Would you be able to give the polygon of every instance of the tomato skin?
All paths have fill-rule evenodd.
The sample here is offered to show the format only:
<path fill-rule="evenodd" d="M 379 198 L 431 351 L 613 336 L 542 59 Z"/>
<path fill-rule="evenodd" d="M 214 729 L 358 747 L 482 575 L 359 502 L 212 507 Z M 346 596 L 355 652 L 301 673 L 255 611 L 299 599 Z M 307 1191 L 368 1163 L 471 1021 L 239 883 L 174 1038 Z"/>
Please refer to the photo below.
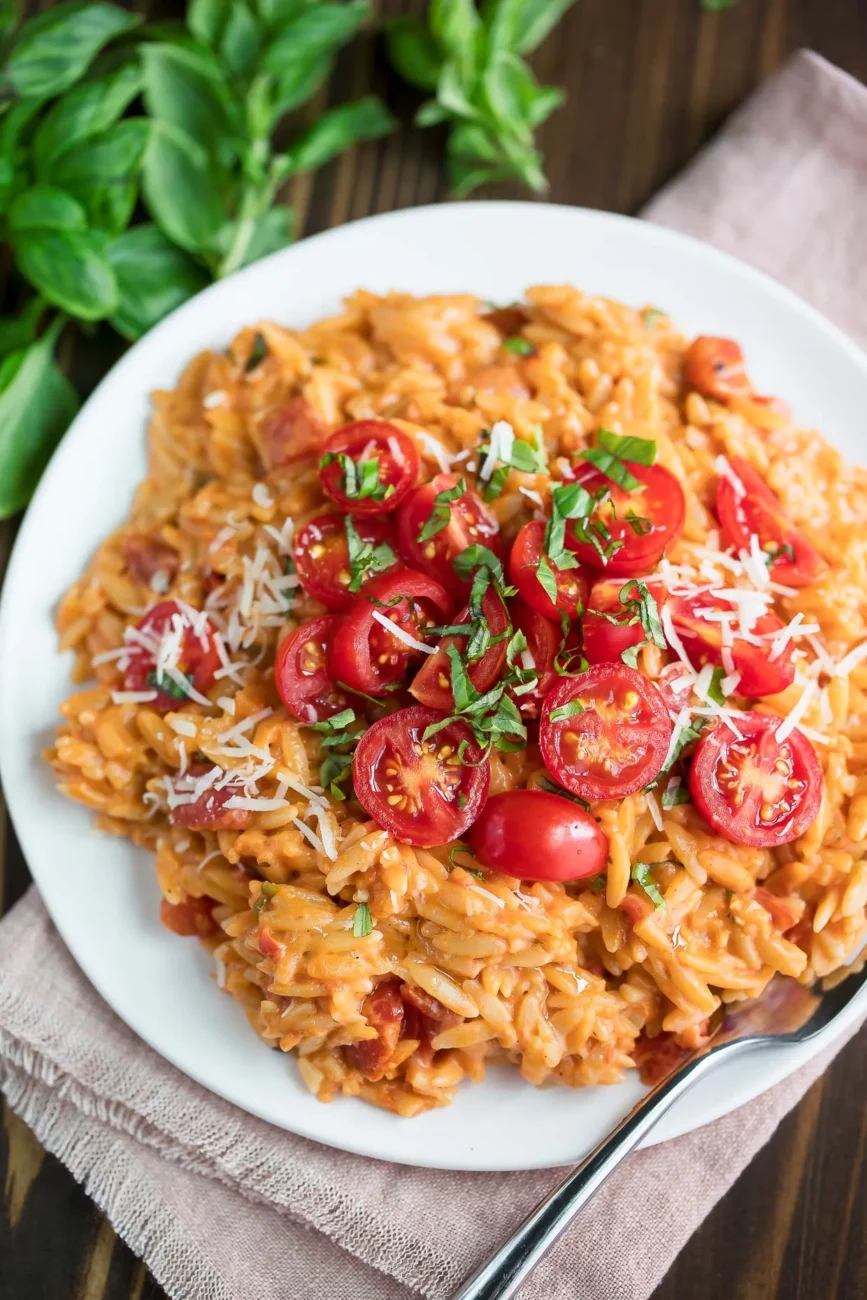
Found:
<path fill-rule="evenodd" d="M 524 525 L 519 532 L 512 547 L 509 563 L 510 577 L 522 600 L 541 615 L 559 624 L 561 611 L 571 620 L 580 616 L 586 604 L 589 587 L 588 577 L 580 567 L 562 570 L 550 563 L 557 585 L 558 593 L 556 604 L 538 581 L 537 567 L 544 550 L 545 522 L 535 519 Z"/>
<path fill-rule="evenodd" d="M 795 674 L 791 641 L 777 658 L 770 660 L 771 636 L 785 626 L 770 610 L 755 621 L 753 633 L 764 640 L 757 646 L 735 633 L 730 651 L 735 671 L 741 676 L 736 688 L 739 694 L 754 698 L 780 693 L 793 683 Z M 719 621 L 710 621 L 700 615 L 702 610 L 719 611 L 734 611 L 735 607 L 727 598 L 705 592 L 689 597 L 669 597 L 669 608 L 673 623 L 693 667 L 699 669 L 707 662 L 723 667 L 722 629 Z"/>
<path fill-rule="evenodd" d="M 353 600 L 336 626 L 328 658 L 332 678 L 347 685 L 350 689 L 376 696 L 386 695 L 390 687 L 402 682 L 410 665 L 424 653 L 413 650 L 386 629 L 374 616 L 375 610 L 392 620 L 396 618 L 402 627 L 417 639 L 423 640 L 421 621 L 426 625 L 445 623 L 452 610 L 451 598 L 443 587 L 426 574 L 403 568 L 371 580 Z"/>
<path fill-rule="evenodd" d="M 348 546 L 344 516 L 335 514 L 323 514 L 307 522 L 296 534 L 293 549 L 293 558 L 299 581 L 304 590 L 331 610 L 339 611 L 346 608 L 356 594 L 349 590 L 350 578 Z M 375 516 L 361 517 L 354 524 L 360 539 L 375 545 L 394 542 L 388 522 Z M 387 573 L 399 563 L 395 561 Z"/>
<path fill-rule="evenodd" d="M 344 512 L 354 515 L 378 515 L 394 511 L 414 488 L 418 478 L 420 461 L 415 442 L 394 425 L 382 420 L 370 419 L 353 422 L 332 434 L 322 446 L 322 454 L 344 454 L 356 461 L 379 458 L 379 482 L 395 490 L 385 499 L 349 497 L 341 487 L 343 473 L 339 460 L 320 468 L 319 475 L 323 490 Z"/>
<path fill-rule="evenodd" d="M 453 568 L 454 559 L 473 544 L 483 545 L 500 555 L 499 525 L 478 495 L 469 490 L 449 504 L 450 520 L 446 527 L 424 542 L 418 542 L 418 535 L 428 521 L 437 495 L 456 486 L 461 480 L 454 474 L 438 474 L 433 479 L 417 488 L 399 509 L 397 525 L 397 542 L 399 554 L 406 564 L 437 579 L 458 600 L 466 600 L 472 583 L 458 577 Z"/>
<path fill-rule="evenodd" d="M 741 347 L 733 340 L 709 336 L 698 336 L 687 351 L 685 366 L 685 379 L 688 384 L 702 394 L 725 404 L 730 397 L 749 395 L 753 390 L 746 373 L 744 356 Z"/>
<path fill-rule="evenodd" d="M 793 841 L 807 830 L 819 813 L 825 778 L 812 744 L 796 727 L 782 744 L 774 736 L 782 721 L 775 716 L 751 712 L 734 720 L 744 740 L 739 740 L 723 722 L 700 739 L 688 778 L 694 805 L 713 830 L 732 842 L 758 847 L 772 847 Z"/>
<path fill-rule="evenodd" d="M 575 534 L 575 522 L 571 520 L 566 529 L 566 544 L 584 564 L 611 577 L 629 577 L 652 570 L 682 530 L 685 514 L 685 499 L 683 489 L 675 476 L 661 465 L 644 466 L 626 461 L 629 471 L 644 487 L 628 493 L 589 464 L 572 469 L 572 481 L 580 482 L 591 495 L 603 488 L 608 489 L 608 497 L 595 509 L 591 518 L 603 522 L 609 531 L 611 539 L 623 542 L 606 563 L 591 543 L 578 540 Z M 637 517 L 650 520 L 652 528 L 643 536 L 636 533 L 626 517 L 630 509 Z M 616 519 L 609 514 L 612 506 L 616 512 Z"/>
<path fill-rule="evenodd" d="M 652 781 L 663 767 L 673 727 L 664 701 L 658 689 L 641 673 L 622 664 L 608 663 L 591 667 L 577 677 L 566 677 L 546 697 L 540 722 L 539 742 L 545 765 L 561 785 L 588 801 L 625 797 Z M 552 721 L 551 714 L 575 701 L 583 705 L 583 712 Z"/>
<path fill-rule="evenodd" d="M 478 817 L 487 799 L 490 776 L 489 765 L 467 724 L 455 719 L 427 741 L 422 739 L 426 727 L 444 720 L 443 713 L 417 706 L 396 712 L 372 724 L 360 739 L 353 759 L 353 780 L 357 799 L 375 822 L 397 840 L 421 847 L 434 847 L 460 837 Z M 466 740 L 465 764 L 457 759 L 457 750 Z"/>
<path fill-rule="evenodd" d="M 328 669 L 328 652 L 341 617 L 331 613 L 305 622 L 281 642 L 277 651 L 274 668 L 275 685 L 286 710 L 293 717 L 302 722 L 309 723 L 322 721 L 350 706 L 348 697 L 335 683 Z"/>
<path fill-rule="evenodd" d="M 474 855 L 483 866 L 521 879 L 559 881 L 581 879 L 598 874 L 605 867 L 609 849 L 608 840 L 592 816 L 577 805 L 559 795 L 540 790 L 514 790 L 492 796 L 467 835 L 467 842 Z"/>
<path fill-rule="evenodd" d="M 769 566 L 769 572 L 774 581 L 793 587 L 805 587 L 815 580 L 826 568 L 824 559 L 787 516 L 778 498 L 747 460 L 734 457 L 730 462 L 732 471 L 746 492 L 742 498 L 728 474 L 721 476 L 718 484 L 716 506 L 725 540 L 736 549 L 750 550 L 750 537 L 754 534 L 758 536 L 761 548 L 767 552 L 788 544 L 795 556 L 790 560 L 782 556 Z"/>
<path fill-rule="evenodd" d="M 212 910 L 217 901 L 207 896 L 197 897 L 188 896 L 181 904 L 172 904 L 164 897 L 160 903 L 160 922 L 173 933 L 182 937 L 206 937 L 218 933 L 219 928 L 212 915 Z"/>
<path fill-rule="evenodd" d="M 517 599 L 512 599 L 509 604 L 513 626 L 524 633 L 528 650 L 538 675 L 538 682 L 534 690 L 517 696 L 510 687 L 509 691 L 523 716 L 531 718 L 538 717 L 543 699 L 561 678 L 553 665 L 560 648 L 562 638 L 560 630 L 547 618 Z"/>
<path fill-rule="evenodd" d="M 468 677 L 476 690 L 482 693 L 490 689 L 499 677 L 505 664 L 507 643 L 505 639 L 489 647 L 478 661 L 471 663 L 466 662 L 467 637 L 448 636 L 441 639 L 435 654 L 428 656 L 416 675 L 409 691 L 423 706 L 451 713 L 455 706 L 450 677 L 450 661 L 445 649 L 450 645 L 456 646 L 467 668 Z M 506 634 L 509 627 L 509 617 L 502 599 L 491 585 L 483 596 L 481 610 L 482 616 L 493 638 Z M 469 608 L 465 608 L 456 616 L 455 623 L 465 623 L 470 617 Z"/>
<path fill-rule="evenodd" d="M 169 819 L 172 824 L 194 830 L 219 830 L 223 829 L 242 830 L 248 827 L 252 819 L 252 814 L 249 810 L 225 807 L 229 800 L 236 795 L 243 794 L 243 788 L 238 784 L 229 784 L 218 788 L 210 787 L 195 801 L 178 805 L 169 812 Z M 208 769 L 206 765 L 198 764 L 189 768 L 189 776 L 202 776 Z"/>
<path fill-rule="evenodd" d="M 584 655 L 591 664 L 619 661 L 628 647 L 640 645 L 645 639 L 645 634 L 640 622 L 612 623 L 602 615 L 622 615 L 625 620 L 629 616 L 620 601 L 620 594 L 627 582 L 622 579 L 600 579 L 592 587 L 582 626 Z M 665 602 L 665 589 L 659 581 L 650 578 L 638 580 L 645 582 L 659 609 Z"/>
<path fill-rule="evenodd" d="M 148 637 L 159 641 L 171 628 L 176 615 L 182 620 L 184 627 L 178 664 L 179 670 L 190 679 L 196 691 L 204 695 L 213 684 L 220 660 L 216 645 L 216 632 L 209 620 L 206 620 L 202 639 L 189 625 L 189 620 L 175 600 L 157 602 L 138 622 L 135 627 Z M 128 664 L 124 674 L 124 690 L 141 691 L 153 689 L 150 678 L 156 667 L 156 658 L 145 646 L 133 642 L 129 647 L 127 654 Z M 184 699 L 159 690 L 156 699 L 149 703 L 149 707 L 160 712 L 174 711 L 182 707 Z"/>
<path fill-rule="evenodd" d="M 377 1038 L 366 1039 L 347 1045 L 344 1049 L 344 1054 L 349 1064 L 373 1081 L 380 1079 L 399 1041 L 404 1019 L 404 1004 L 401 997 L 401 981 L 395 976 L 388 976 L 378 982 L 373 991 L 365 997 L 362 1007 L 362 1011 L 370 1026 L 377 1031 Z"/>

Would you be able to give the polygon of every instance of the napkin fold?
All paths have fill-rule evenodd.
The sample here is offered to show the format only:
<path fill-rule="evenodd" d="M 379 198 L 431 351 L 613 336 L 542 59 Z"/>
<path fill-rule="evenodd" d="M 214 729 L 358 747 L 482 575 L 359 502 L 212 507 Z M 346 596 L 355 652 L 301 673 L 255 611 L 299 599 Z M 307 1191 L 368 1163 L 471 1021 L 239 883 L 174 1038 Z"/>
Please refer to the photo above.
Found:
<path fill-rule="evenodd" d="M 77 968 L 33 888 L 0 924 L 0 1088 L 43 1145 L 63 1161 L 175 1300 L 444 1300 L 558 1179 L 556 1170 L 486 1175 L 408 1168 L 348 1155 L 273 1128 L 205 1091 L 156 1055 L 113 1014 Z M 650 204 L 645 216 L 727 248 L 790 285 L 858 339 L 867 344 L 867 231 L 858 224 L 867 178 L 867 90 L 813 54 L 801 52 L 746 104 L 700 157 Z M 698 1132 L 632 1156 L 614 1175 L 521 1290 L 521 1300 L 646 1300 L 698 1225 L 855 1030 L 851 1030 L 804 1068 L 756 1100 Z M 642 1224 L 654 1226 L 635 1249 L 634 1208 L 640 1205 Z"/>

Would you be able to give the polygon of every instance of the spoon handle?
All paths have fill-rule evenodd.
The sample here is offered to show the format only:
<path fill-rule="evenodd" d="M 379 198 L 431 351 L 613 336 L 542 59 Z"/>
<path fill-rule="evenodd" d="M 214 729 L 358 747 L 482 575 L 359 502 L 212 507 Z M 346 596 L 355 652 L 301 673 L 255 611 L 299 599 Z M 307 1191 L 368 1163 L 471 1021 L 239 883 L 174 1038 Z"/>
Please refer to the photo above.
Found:
<path fill-rule="evenodd" d="M 641 1100 L 615 1129 L 543 1199 L 506 1242 L 454 1294 L 451 1300 L 508 1300 L 577 1214 L 619 1164 L 635 1147 L 669 1108 L 703 1073 L 712 1058 L 702 1055 L 688 1060 Z"/>

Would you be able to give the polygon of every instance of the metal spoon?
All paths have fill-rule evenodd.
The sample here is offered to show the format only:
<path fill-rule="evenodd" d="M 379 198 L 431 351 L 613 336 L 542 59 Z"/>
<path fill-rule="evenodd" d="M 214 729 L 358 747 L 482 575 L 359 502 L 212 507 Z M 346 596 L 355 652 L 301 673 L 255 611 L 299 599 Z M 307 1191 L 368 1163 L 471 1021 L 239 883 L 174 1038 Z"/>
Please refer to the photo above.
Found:
<path fill-rule="evenodd" d="M 791 979 L 776 977 L 759 998 L 727 1010 L 709 1043 L 686 1059 L 638 1103 L 624 1120 L 537 1206 L 499 1250 L 472 1275 L 453 1296 L 451 1300 L 508 1300 L 615 1168 L 632 1151 L 675 1101 L 700 1079 L 724 1061 L 758 1047 L 781 1046 L 807 1042 L 829 1026 L 856 1002 L 867 1013 L 867 967 L 823 993 L 803 987 Z"/>

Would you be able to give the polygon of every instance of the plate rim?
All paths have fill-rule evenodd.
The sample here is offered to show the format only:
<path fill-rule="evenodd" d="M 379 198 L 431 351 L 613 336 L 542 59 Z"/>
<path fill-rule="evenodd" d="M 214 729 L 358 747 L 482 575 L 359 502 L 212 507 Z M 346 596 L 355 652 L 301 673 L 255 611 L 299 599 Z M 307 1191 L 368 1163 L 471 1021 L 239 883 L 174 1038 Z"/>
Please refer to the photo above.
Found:
<path fill-rule="evenodd" d="M 497 213 L 514 213 L 530 220 L 552 212 L 610 227 L 640 228 L 644 236 L 701 261 L 709 258 L 735 277 L 749 282 L 822 332 L 861 370 L 867 388 L 867 355 L 850 336 L 792 290 L 743 260 L 693 237 L 643 219 L 576 206 L 519 200 L 474 200 L 470 202 L 421 205 L 374 214 L 311 235 L 204 289 L 170 314 L 123 354 L 85 401 L 51 459 L 20 526 L 9 560 L 0 600 L 0 688 L 6 675 L 3 647 L 7 644 L 12 596 L 20 580 L 18 570 L 25 565 L 33 534 L 39 525 L 41 505 L 88 424 L 92 407 L 102 399 L 103 391 L 134 370 L 160 331 L 174 328 L 186 313 L 199 312 L 201 301 L 223 294 L 226 285 L 259 278 L 264 269 L 291 259 L 314 243 L 338 242 L 348 232 L 373 224 L 379 229 L 392 224 L 482 208 Z M 33 866 L 27 847 L 28 827 L 20 820 L 16 787 L 5 782 L 8 812 L 30 871 L 54 925 L 83 974 L 111 1009 L 139 1038 L 188 1078 L 240 1109 L 278 1127 L 320 1144 L 372 1158 L 423 1167 L 475 1170 L 511 1170 L 551 1167 L 550 1162 L 521 1161 L 493 1166 L 488 1161 L 460 1163 L 415 1157 L 402 1161 L 399 1153 L 384 1154 L 363 1141 L 334 1140 L 303 1127 L 291 1127 L 221 1089 L 171 1050 L 138 1027 L 133 1016 L 119 1010 L 104 980 L 91 974 L 86 951 L 80 954 L 76 936 L 67 934 L 64 919 L 39 885 L 40 869 Z M 842 1020 L 805 1044 L 778 1050 L 778 1057 L 786 1056 L 786 1065 L 732 1106 L 725 1100 L 707 1109 L 698 1123 L 667 1125 L 664 1134 L 656 1129 L 642 1145 L 653 1146 L 705 1126 L 765 1093 L 819 1053 L 857 1018 L 861 1005 L 850 1007 Z M 6 706 L 0 689 L 0 777 L 6 774 Z M 194 345 L 177 361 L 180 369 L 202 348 Z"/>

